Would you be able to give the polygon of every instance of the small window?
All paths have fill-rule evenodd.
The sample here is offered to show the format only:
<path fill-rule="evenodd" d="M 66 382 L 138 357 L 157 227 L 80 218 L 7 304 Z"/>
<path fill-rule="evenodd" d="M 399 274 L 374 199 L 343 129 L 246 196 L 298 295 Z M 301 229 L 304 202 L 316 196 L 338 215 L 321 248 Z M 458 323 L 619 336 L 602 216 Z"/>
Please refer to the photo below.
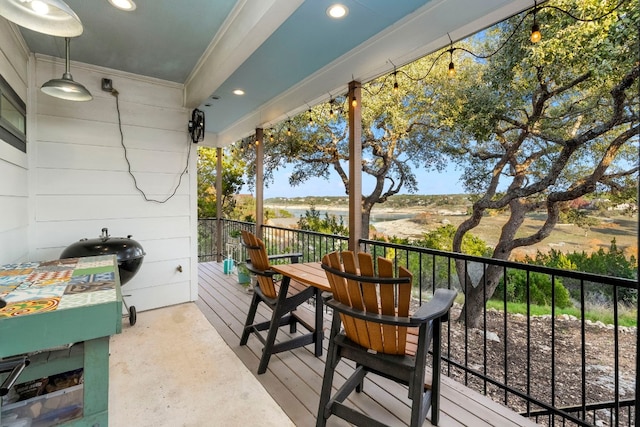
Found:
<path fill-rule="evenodd" d="M 26 152 L 26 107 L 24 103 L 4 79 L 0 75 L 0 139 L 1 139 L 24 152 Z"/>

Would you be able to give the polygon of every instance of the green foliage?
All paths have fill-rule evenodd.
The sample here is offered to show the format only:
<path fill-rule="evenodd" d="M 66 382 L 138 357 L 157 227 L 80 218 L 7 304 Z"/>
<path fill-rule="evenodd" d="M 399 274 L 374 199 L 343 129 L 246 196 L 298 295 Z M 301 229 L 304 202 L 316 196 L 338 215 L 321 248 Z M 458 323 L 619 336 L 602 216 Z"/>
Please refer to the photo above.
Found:
<path fill-rule="evenodd" d="M 230 212 L 229 217 L 231 219 L 239 220 L 247 222 L 255 222 L 256 201 L 254 197 L 250 195 L 242 195 L 238 196 L 235 196 L 234 200 L 235 206 L 232 212 Z"/>
<path fill-rule="evenodd" d="M 505 293 L 505 279 L 501 278 L 500 283 L 496 289 L 493 298 L 501 300 L 506 297 L 507 302 L 516 302 L 525 303 L 528 301 L 533 305 L 549 306 L 554 302 L 556 307 L 565 308 L 572 306 L 569 292 L 563 285 L 560 279 L 556 278 L 553 284 L 555 295 L 552 294 L 552 282 L 551 277 L 545 274 L 534 272 L 527 273 L 526 271 L 520 270 L 511 270 L 507 271 L 506 289 Z"/>
<path fill-rule="evenodd" d="M 574 270 L 609 276 L 632 279 L 637 278 L 637 268 L 638 266 L 636 258 L 632 256 L 628 259 L 624 255 L 623 251 L 618 248 L 614 237 L 611 242 L 608 250 L 601 248 L 594 252 L 588 254 L 584 251 L 565 254 L 557 250 L 553 249 L 546 253 L 537 252 L 536 256 L 533 258 L 527 256 L 524 261 L 528 263 L 569 270 Z"/>
<path fill-rule="evenodd" d="M 338 220 L 335 215 L 329 215 L 327 212 L 322 219 L 319 210 L 316 210 L 315 205 L 311 205 L 309 210 L 308 208 L 305 213 L 298 221 L 298 227 L 302 230 L 306 230 L 335 235 L 348 236 L 349 230 L 344 224 L 342 217 L 341 216 Z"/>
<path fill-rule="evenodd" d="M 197 181 L 198 193 L 198 218 L 212 218 L 217 216 L 216 178 L 217 166 L 217 160 L 216 149 L 208 147 L 198 147 Z M 242 160 L 237 158 L 230 158 L 229 153 L 223 156 L 222 163 L 222 215 L 228 217 L 235 208 L 235 201 L 234 194 L 240 191 L 244 182 L 243 178 L 244 172 L 244 164 Z"/>
<path fill-rule="evenodd" d="M 453 225 L 447 224 L 425 234 L 422 240 L 412 242 L 414 245 L 424 247 L 446 251 L 452 251 L 452 244 L 456 229 Z M 466 254 L 478 256 L 490 256 L 492 250 L 483 239 L 471 234 L 466 234 L 463 239 L 462 248 L 462 252 Z"/>
<path fill-rule="evenodd" d="M 608 276 L 631 279 L 636 279 L 638 266 L 636 258 L 632 256 L 627 260 L 624 253 L 617 247 L 615 237 L 607 250 L 601 248 L 597 251 L 588 254 L 584 251 L 565 254 L 553 249 L 547 253 L 538 252 L 534 258 L 525 257 L 524 262 L 544 266 L 566 270 L 573 270 Z M 586 283 L 584 289 L 586 301 L 604 304 L 613 302 L 613 287 L 606 285 L 597 285 Z M 632 306 L 637 304 L 637 289 L 618 288 L 618 301 Z M 578 281 L 570 279 L 565 279 L 565 285 L 575 299 L 580 299 L 583 289 Z"/>
<path fill-rule="evenodd" d="M 609 249 L 606 251 L 602 248 L 595 252 L 588 254 L 584 252 L 570 254 L 566 256 L 574 263 L 579 271 L 583 271 L 610 276 L 624 278 L 635 279 L 637 276 L 637 260 L 633 256 L 629 259 L 626 258 L 622 250 L 618 249 L 615 237 L 611 242 Z"/>

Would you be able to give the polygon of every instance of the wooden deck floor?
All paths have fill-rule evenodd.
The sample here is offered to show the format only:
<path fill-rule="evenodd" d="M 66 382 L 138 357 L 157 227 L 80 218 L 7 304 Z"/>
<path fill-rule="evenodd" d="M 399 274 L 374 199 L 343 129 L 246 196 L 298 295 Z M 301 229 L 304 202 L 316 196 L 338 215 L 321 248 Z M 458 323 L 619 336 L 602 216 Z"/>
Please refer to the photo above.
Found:
<path fill-rule="evenodd" d="M 256 375 L 262 344 L 254 337 L 250 337 L 247 346 L 239 346 L 240 336 L 250 302 L 251 296 L 242 286 L 237 284 L 234 276 L 223 275 L 221 263 L 199 263 L 199 298 L 197 305 L 209 321 L 226 342 L 297 426 L 314 426 L 315 422 L 324 366 L 325 356 L 315 358 L 311 346 L 281 353 L 272 356 L 266 374 Z M 489 426 L 503 427 L 512 426 L 533 426 L 537 424 L 446 377 L 442 378 L 440 426 L 472 426 L 476 427 Z M 352 395 L 349 401 L 353 406 L 391 425 L 408 425 L 410 413 L 406 388 L 388 380 L 369 375 L 363 393 Z M 334 383 L 344 380 L 351 368 L 342 361 Z M 332 417 L 327 425 L 334 426 L 348 425 L 342 420 Z M 269 310 L 258 311 L 258 315 L 266 319 Z M 325 316 L 325 334 L 329 326 L 329 316 Z M 327 339 L 323 345 L 326 353 Z M 424 425 L 431 426 L 429 419 Z M 309 311 L 314 308 L 309 304 Z"/>

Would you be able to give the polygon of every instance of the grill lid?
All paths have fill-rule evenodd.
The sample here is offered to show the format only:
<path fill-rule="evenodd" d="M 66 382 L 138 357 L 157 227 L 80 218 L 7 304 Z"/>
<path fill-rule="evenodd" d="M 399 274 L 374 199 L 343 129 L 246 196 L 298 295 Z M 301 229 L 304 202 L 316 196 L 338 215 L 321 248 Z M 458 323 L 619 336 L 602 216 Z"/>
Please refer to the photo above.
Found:
<path fill-rule="evenodd" d="M 102 228 L 102 234 L 100 237 L 91 239 L 84 238 L 72 244 L 65 249 L 60 256 L 60 258 L 82 257 L 89 256 L 116 254 L 118 263 L 144 258 L 145 253 L 141 245 L 135 240 L 131 239 L 132 235 L 126 237 L 111 237 L 108 233 L 108 228 Z"/>

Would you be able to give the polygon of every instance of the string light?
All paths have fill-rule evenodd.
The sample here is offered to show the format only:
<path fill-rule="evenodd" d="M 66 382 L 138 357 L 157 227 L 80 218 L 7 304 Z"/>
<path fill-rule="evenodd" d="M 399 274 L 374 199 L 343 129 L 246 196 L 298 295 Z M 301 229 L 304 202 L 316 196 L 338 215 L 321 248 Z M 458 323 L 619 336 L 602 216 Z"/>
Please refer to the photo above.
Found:
<path fill-rule="evenodd" d="M 447 53 L 450 53 L 450 61 L 448 66 L 447 75 L 453 78 L 457 73 L 452 57 L 454 50 L 461 50 L 479 59 L 487 59 L 493 56 L 502 50 L 513 37 L 522 27 L 524 20 L 531 14 L 533 14 L 534 20 L 531 30 L 531 41 L 535 43 L 539 42 L 542 37 L 540 30 L 540 26 L 537 20 L 537 13 L 543 9 L 547 8 L 556 10 L 567 15 L 576 21 L 585 22 L 593 22 L 598 21 L 612 14 L 629 0 L 619 0 L 617 4 L 611 9 L 598 16 L 590 18 L 582 18 L 575 15 L 568 11 L 556 6 L 548 4 L 537 6 L 537 0 L 534 3 L 534 7 L 521 17 L 514 27 L 512 32 L 508 35 L 496 49 L 490 53 L 484 54 L 477 54 L 463 47 L 453 47 L 453 43 L 450 35 L 448 34 L 451 43 L 450 49 L 442 51 L 434 60 L 425 75 L 421 77 L 413 77 L 403 70 L 397 70 L 394 63 L 394 71 L 386 76 L 379 89 L 376 93 L 372 93 L 365 85 L 362 89 L 375 96 L 381 92 L 386 81 L 386 79 L 393 75 L 394 79 L 393 89 L 396 90 L 397 73 L 401 71 L 410 81 L 420 81 L 425 80 L 441 57 Z"/>
<path fill-rule="evenodd" d="M 542 37 L 539 26 L 536 19 L 537 7 L 537 1 L 534 1 L 533 20 L 533 24 L 531 28 L 530 42 L 534 43 L 538 43 L 541 39 Z"/>
<path fill-rule="evenodd" d="M 376 94 L 382 91 L 387 79 L 392 75 L 394 80 L 393 85 L 393 91 L 396 92 L 400 89 L 397 78 L 397 72 L 402 72 L 409 80 L 414 81 L 425 80 L 441 57 L 449 52 L 450 60 L 448 65 L 447 76 L 451 78 L 455 77 L 457 73 L 453 60 L 453 51 L 458 50 L 463 51 L 478 59 L 487 59 L 500 52 L 513 37 L 521 29 L 525 19 L 531 14 L 533 15 L 533 22 L 531 29 L 530 41 L 533 43 L 538 43 L 542 37 L 540 30 L 540 26 L 537 20 L 537 13 L 544 8 L 555 9 L 569 16 L 577 21 L 586 22 L 592 22 L 597 21 L 613 13 L 629 0 L 620 0 L 615 7 L 599 16 L 591 18 L 581 18 L 574 15 L 570 12 L 553 5 L 545 4 L 539 7 L 537 5 L 537 0 L 535 0 L 533 9 L 524 14 L 517 23 L 512 31 L 493 52 L 485 54 L 477 54 L 463 47 L 453 47 L 453 42 L 449 33 L 450 47 L 448 50 L 444 50 L 435 58 L 426 74 L 422 77 L 412 77 L 403 70 L 397 70 L 395 64 L 393 72 L 385 76 Z M 335 112 L 333 106 L 336 100 L 329 95 L 329 116 L 334 119 Z M 359 105 L 355 95 L 351 96 L 351 105 L 354 109 Z M 292 132 L 291 125 L 291 120 L 288 120 L 287 135 L 291 136 Z M 313 124 L 314 122 L 311 116 L 312 111 L 309 108 L 309 125 Z M 361 88 L 374 96 L 366 85 Z"/>
<path fill-rule="evenodd" d="M 449 78 L 451 78 L 455 77 L 456 73 L 455 67 L 453 61 L 452 54 L 453 56 L 454 49 L 452 46 L 449 50 L 450 56 L 450 62 L 448 68 L 447 74 Z"/>

